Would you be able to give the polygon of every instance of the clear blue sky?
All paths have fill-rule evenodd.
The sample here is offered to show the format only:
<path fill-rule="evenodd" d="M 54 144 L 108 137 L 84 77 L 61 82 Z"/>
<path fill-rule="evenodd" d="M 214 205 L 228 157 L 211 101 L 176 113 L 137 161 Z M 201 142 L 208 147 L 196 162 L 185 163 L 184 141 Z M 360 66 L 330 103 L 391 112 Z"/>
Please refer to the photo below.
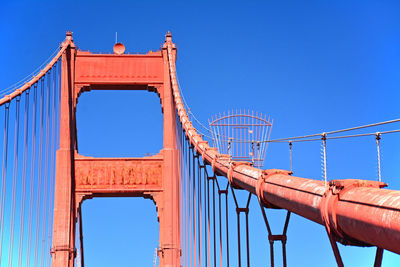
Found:
<path fill-rule="evenodd" d="M 112 52 L 116 31 L 129 52 L 143 52 L 160 49 L 166 30 L 172 31 L 174 41 L 178 47 L 177 69 L 183 93 L 192 110 L 201 121 L 206 122 L 215 113 L 237 108 L 248 108 L 268 114 L 275 120 L 271 138 L 285 137 L 321 132 L 398 118 L 400 94 L 400 3 L 396 1 L 132 1 L 36 1 L 2 1 L 0 11 L 0 59 L 0 89 L 5 88 L 24 77 L 46 60 L 64 38 L 66 30 L 72 30 L 79 49 L 95 52 Z M 78 128 L 79 150 L 81 154 L 95 156 L 137 156 L 158 152 L 162 145 L 160 104 L 156 95 L 145 92 L 88 92 L 80 98 L 78 106 Z M 96 199 L 87 201 L 83 204 L 86 266 L 151 266 L 154 250 L 158 241 L 158 226 L 155 208 L 151 201 L 139 199 Z M 374 137 L 348 141 L 332 141 L 328 143 L 328 175 L 330 179 L 351 178 L 376 179 L 376 150 Z M 336 266 L 324 228 L 294 215 L 288 233 L 288 266 Z M 320 156 L 320 143 L 294 145 L 294 171 L 296 176 L 321 179 Z M 382 137 L 382 176 L 391 189 L 400 190 L 400 180 L 398 168 L 400 143 L 398 134 Z M 251 213 L 252 266 L 264 266 L 268 259 L 266 231 L 254 198 Z M 374 250 L 340 246 L 346 266 L 373 266 Z M 288 168 L 288 146 L 277 144 L 269 147 L 265 168 Z M 400 256 L 385 252 L 383 266 L 399 266 Z M 273 212 L 273 229 L 278 231 L 284 216 L 283 212 Z M 394 125 L 365 131 L 372 132 L 399 128 Z"/>

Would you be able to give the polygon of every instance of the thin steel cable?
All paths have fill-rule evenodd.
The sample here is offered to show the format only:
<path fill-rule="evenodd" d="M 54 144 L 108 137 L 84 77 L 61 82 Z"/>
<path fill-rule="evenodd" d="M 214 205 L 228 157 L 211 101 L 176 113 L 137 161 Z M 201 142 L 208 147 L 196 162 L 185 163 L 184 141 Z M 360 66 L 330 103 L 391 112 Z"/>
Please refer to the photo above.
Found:
<path fill-rule="evenodd" d="M 36 154 L 36 141 L 37 113 L 37 92 L 38 82 L 34 85 L 33 108 L 33 112 L 32 119 L 33 117 L 32 132 L 32 137 L 31 141 L 32 145 L 31 156 L 31 171 L 30 184 L 29 207 L 28 232 L 27 253 L 26 262 L 27 262 L 26 266 L 30 266 L 31 248 L 32 232 L 33 210 L 33 204 L 35 177 Z"/>
<path fill-rule="evenodd" d="M 322 135 L 322 141 L 323 157 L 323 172 L 325 188 L 327 187 L 327 169 L 326 152 L 326 135 L 324 132 Z"/>
<path fill-rule="evenodd" d="M 206 256 L 206 262 L 208 258 L 208 266 L 211 266 L 211 242 L 210 217 L 210 195 L 209 182 L 212 178 L 213 181 L 213 177 L 210 177 L 207 170 L 206 166 L 203 161 L 201 168 L 203 168 L 203 172 L 205 184 L 205 189 L 207 193 L 207 195 L 205 192 L 205 205 L 207 212 L 205 212 L 205 217 L 207 217 L 207 228 L 206 237 L 206 241 L 208 248 L 208 253 Z"/>
<path fill-rule="evenodd" d="M 202 127 L 208 131 L 210 133 L 212 133 L 212 131 L 202 123 L 201 122 L 201 121 L 197 119 L 195 115 L 191 112 L 191 110 L 184 97 L 181 85 L 180 84 L 177 73 L 175 73 L 176 80 L 179 88 L 180 88 L 180 90 L 182 101 L 186 107 L 188 111 L 188 115 L 192 115 L 193 119 Z"/>
<path fill-rule="evenodd" d="M 221 202 L 221 194 L 219 186 L 217 180 L 218 192 L 219 208 L 218 212 L 219 210 L 219 244 L 220 252 L 219 250 L 220 256 L 220 267 L 222 267 L 222 260 L 223 256 L 222 245 L 222 214 L 221 210 L 222 206 Z"/>
<path fill-rule="evenodd" d="M 189 245 L 189 254 L 190 252 L 189 258 L 190 266 L 193 267 L 192 254 L 192 245 L 193 241 L 192 230 L 192 205 L 191 198 L 192 200 L 191 174 L 191 157 L 190 159 L 191 153 L 190 155 L 189 141 L 187 141 L 186 144 L 188 148 L 187 154 L 188 172 L 188 192 L 189 204 L 188 202 L 189 210 L 189 236 L 190 240 Z"/>
<path fill-rule="evenodd" d="M 326 140 L 331 139 L 339 139 L 346 138 L 361 137 L 366 136 L 375 135 L 375 132 L 373 133 L 358 134 L 348 135 L 329 137 L 328 135 L 348 131 L 371 127 L 398 122 L 400 119 L 393 120 L 377 123 L 366 125 L 334 131 L 328 132 L 324 132 L 327 136 Z M 282 138 L 278 139 L 266 140 L 259 141 L 259 143 L 279 143 L 296 142 L 319 141 L 321 138 L 309 138 L 312 137 L 320 136 L 324 133 L 321 133 L 317 134 L 307 135 L 288 138 Z M 231 141 L 238 143 L 251 143 L 251 141 L 242 139 L 232 138 Z M 388 130 L 390 131 L 385 131 L 379 132 L 382 134 L 395 133 L 400 132 L 400 130 Z M 223 139 L 219 138 L 223 141 L 228 141 L 228 139 Z"/>
<path fill-rule="evenodd" d="M 52 125 L 53 132 L 52 137 L 52 146 L 51 163 L 52 161 L 51 169 L 51 173 L 52 177 L 51 177 L 49 209 L 48 224 L 49 225 L 48 230 L 49 246 L 49 250 L 51 250 L 52 242 L 51 238 L 52 236 L 52 226 L 53 212 L 54 204 L 53 206 L 54 198 L 54 192 L 55 190 L 54 186 L 55 178 L 55 164 L 56 159 L 55 155 L 57 147 L 57 143 L 59 139 L 59 117 L 60 111 L 59 113 L 60 104 L 59 106 L 60 97 L 61 79 L 60 75 L 61 71 L 61 59 L 59 59 L 55 65 L 55 72 L 53 100 Z M 47 255 L 47 266 L 50 266 L 51 256 L 50 252 Z"/>
<path fill-rule="evenodd" d="M 352 135 L 348 135 L 331 137 L 327 136 L 326 139 L 327 140 L 340 139 L 347 138 L 364 137 L 368 136 L 372 136 L 376 135 L 376 131 L 372 133 L 356 134 Z M 297 142 L 304 142 L 315 141 L 319 141 L 322 139 L 320 138 L 311 138 L 313 139 L 294 140 L 290 140 L 290 142 L 294 143 Z M 391 130 L 379 132 L 381 135 L 386 134 L 395 133 L 399 133 L 400 131 L 400 129 L 396 129 L 398 130 Z M 289 141 L 278 141 L 275 143 L 288 143 Z"/>
<path fill-rule="evenodd" d="M 8 146 L 9 124 L 9 111 L 10 103 L 6 103 L 5 106 L 4 134 L 3 151 L 3 165 L 2 182 L 1 193 L 0 218 L 0 265 L 1 267 L 2 255 L 3 238 L 4 230 L 4 216 L 5 194 L 6 188 L 7 180 L 6 182 L 7 177 L 7 173 L 8 153 Z"/>
<path fill-rule="evenodd" d="M 51 250 L 51 232 L 52 214 L 53 204 L 52 206 L 54 195 L 54 179 L 55 149 L 56 151 L 55 144 L 57 136 L 57 130 L 55 129 L 56 107 L 57 91 L 58 93 L 57 86 L 58 83 L 57 78 L 57 71 L 58 61 L 53 68 L 53 80 L 52 78 L 53 86 L 52 90 L 51 115 L 51 128 L 50 132 L 52 133 L 50 137 L 51 139 L 50 152 L 51 152 L 50 156 L 49 181 L 50 179 L 49 189 L 49 193 L 47 223 L 48 226 L 47 229 L 48 249 Z M 46 258 L 46 265 L 49 266 L 50 264 L 50 258 L 49 254 Z"/>
<path fill-rule="evenodd" d="M 249 235 L 249 222 L 248 218 L 249 212 L 249 208 L 250 202 L 252 198 L 252 194 L 250 193 L 249 192 L 248 202 L 247 200 L 245 216 L 246 218 L 246 236 L 247 254 L 247 267 L 250 267 L 250 252 Z"/>
<path fill-rule="evenodd" d="M 241 243 L 240 226 L 240 213 L 237 200 L 235 195 L 233 187 L 231 185 L 231 189 L 232 195 L 233 196 L 236 207 L 237 221 L 237 236 L 238 246 L 237 244 L 238 252 L 238 266 L 241 267 Z"/>
<path fill-rule="evenodd" d="M 196 185 L 195 172 L 195 168 L 194 163 L 195 165 L 194 154 L 194 149 L 192 146 L 192 155 L 191 153 L 192 159 L 192 174 L 193 188 L 193 192 L 192 196 L 193 196 L 192 202 L 193 206 L 193 240 L 194 262 L 194 266 L 198 265 L 197 264 L 196 255 L 197 255 L 196 240 L 197 233 L 196 220 Z"/>
<path fill-rule="evenodd" d="M 180 147 L 179 153 L 180 165 L 179 163 L 180 169 L 180 184 L 179 186 L 180 190 L 180 194 L 181 214 L 180 219 L 181 217 L 181 224 L 180 228 L 181 228 L 180 236 L 183 244 L 182 249 L 183 247 L 183 254 L 181 260 L 182 267 L 183 266 L 187 266 L 186 263 L 186 223 L 185 225 L 186 220 L 185 203 L 186 205 L 185 192 L 185 184 L 184 167 L 185 169 L 184 162 L 184 146 L 183 131 L 182 126 L 178 119 L 177 118 L 179 129 L 179 138 L 180 144 L 179 149 Z"/>
<path fill-rule="evenodd" d="M 34 263 L 34 267 L 38 267 L 39 245 L 39 236 L 41 225 L 40 226 L 41 221 L 42 205 L 42 195 L 43 165 L 43 145 L 44 111 L 44 90 L 45 76 L 42 80 L 41 86 L 40 105 L 40 113 L 39 111 L 40 116 L 39 139 L 39 148 L 38 171 L 38 184 L 36 193 L 37 193 L 36 203 L 37 203 L 36 215 L 35 234 L 35 240 Z"/>
<path fill-rule="evenodd" d="M 42 230 L 41 258 L 41 267 L 43 267 L 45 262 L 44 259 L 46 244 L 47 222 L 47 210 L 46 203 L 48 203 L 48 199 L 49 171 L 49 149 L 50 131 L 49 127 L 50 121 L 50 113 L 51 103 L 50 99 L 51 87 L 51 69 L 50 69 L 47 76 L 47 94 L 43 97 L 46 97 L 46 101 L 45 105 L 47 105 L 46 112 L 46 119 L 45 128 L 46 126 L 45 135 L 45 154 L 44 181 L 43 212 L 43 222 L 44 224 Z"/>
<path fill-rule="evenodd" d="M 204 259 L 205 265 L 206 267 L 209 266 L 208 263 L 208 253 L 207 246 L 208 242 L 207 229 L 207 204 L 206 206 L 207 201 L 206 182 L 206 178 L 204 174 L 201 170 L 200 161 L 199 164 L 200 178 L 201 178 L 203 178 L 204 184 L 203 183 L 204 189 L 203 199 L 204 201 L 204 240 L 204 247 L 205 261 Z M 202 177 L 202 173 L 203 173 L 203 177 Z"/>
<path fill-rule="evenodd" d="M 11 211 L 10 226 L 9 247 L 9 251 L 8 266 L 11 267 L 13 259 L 14 238 L 15 216 L 15 206 L 17 191 L 17 184 L 18 164 L 19 138 L 19 134 L 20 102 L 21 98 L 19 95 L 16 99 L 15 127 L 14 136 L 14 154 L 13 179 L 12 190 Z"/>
<path fill-rule="evenodd" d="M 194 238 L 195 238 L 194 217 L 194 205 L 193 198 L 194 200 L 193 194 L 194 192 L 193 187 L 192 166 L 192 149 L 191 145 L 187 139 L 188 151 L 188 177 L 189 185 L 188 183 L 189 189 L 189 205 L 190 227 L 189 229 L 190 233 L 190 246 L 189 248 L 191 253 L 190 256 L 190 265 L 191 267 L 195 266 L 195 260 L 194 260 L 196 252 L 195 251 L 195 243 Z"/>
<path fill-rule="evenodd" d="M 381 135 L 380 133 L 376 133 L 376 137 L 375 140 L 376 138 L 377 152 L 377 159 L 378 175 L 378 181 L 381 182 L 381 164 L 380 147 L 380 143 Z"/>
<path fill-rule="evenodd" d="M 364 125 L 348 128 L 326 132 L 327 135 L 339 133 L 349 131 L 361 129 L 371 127 L 387 124 L 399 122 L 400 119 L 396 119 L 387 121 Z M 319 136 L 323 133 L 318 133 L 314 134 L 292 137 L 269 140 L 269 136 L 267 139 L 259 141 L 261 143 L 265 143 L 280 142 L 285 141 L 300 142 L 296 139 L 302 139 Z M 190 110 L 188 107 L 188 112 L 193 115 L 193 117 L 197 123 L 206 129 L 212 134 L 216 134 L 213 131 L 201 124 Z M 249 143 L 253 141 L 239 139 L 235 138 L 232 138 L 231 141 L 237 143 Z M 201 135 L 205 136 L 211 140 L 215 139 L 215 137 L 205 134 L 196 129 Z M 221 141 L 229 141 L 223 135 L 217 134 L 220 138 L 217 138 Z M 362 135 L 353 135 L 348 137 L 364 136 Z M 320 140 L 318 139 L 313 139 L 311 141 Z M 183 102 L 187 104 L 183 98 Z M 344 137 L 338 137 L 336 138 L 346 138 Z M 269 134 L 272 132 L 270 130 Z M 331 139 L 330 137 L 326 139 Z"/>
<path fill-rule="evenodd" d="M 211 236 L 210 229 L 210 196 L 209 191 L 210 193 L 209 184 L 209 180 L 208 175 L 206 171 L 206 167 L 204 164 L 204 171 L 205 179 L 207 182 L 207 237 L 208 243 L 207 241 L 208 249 L 208 256 L 209 254 L 208 261 L 208 266 L 211 266 L 211 245 L 210 243 L 211 239 L 210 234 Z"/>
<path fill-rule="evenodd" d="M 228 190 L 230 186 L 230 184 L 228 183 L 225 190 L 225 201 L 226 221 L 225 226 L 226 224 L 226 239 L 227 261 L 227 267 L 229 267 L 230 260 L 229 255 L 230 254 L 229 251 L 229 218 L 228 213 L 229 215 L 228 200 Z"/>
<path fill-rule="evenodd" d="M 183 169 L 182 156 L 182 138 L 180 124 L 178 119 L 176 124 L 177 130 L 177 134 L 178 132 L 177 138 L 179 142 L 179 147 L 178 145 L 179 151 L 179 233 L 181 248 L 182 253 L 182 257 L 180 257 L 180 266 L 184 266 L 185 252 L 184 247 L 185 249 L 184 228 L 184 213 L 183 204 L 184 200 L 183 193 L 183 174 L 182 167 Z"/>
<path fill-rule="evenodd" d="M 24 130 L 24 145 L 23 160 L 22 183 L 21 201 L 20 214 L 20 228 L 19 233 L 20 231 L 18 250 L 18 264 L 17 262 L 18 267 L 21 267 L 22 262 L 23 248 L 23 244 L 25 229 L 25 206 L 26 190 L 27 162 L 28 146 L 29 130 L 28 132 L 29 124 L 29 116 L 30 88 L 25 93 L 25 114 L 24 119 L 25 123 Z"/>
<path fill-rule="evenodd" d="M 339 133 L 349 131 L 361 129 L 370 127 L 379 126 L 381 125 L 393 123 L 400 122 L 400 119 L 395 119 L 391 120 L 375 123 L 358 126 L 354 127 L 337 130 L 326 132 L 325 133 L 327 135 Z M 285 138 L 283 138 L 271 140 L 269 142 L 285 141 L 289 140 L 302 139 L 312 137 L 320 136 L 324 133 L 317 133 L 318 134 L 313 134 L 300 136 Z"/>
<path fill-rule="evenodd" d="M 289 141 L 289 155 L 290 167 L 290 171 L 293 172 L 292 163 L 292 143 L 293 142 Z"/>
<path fill-rule="evenodd" d="M 189 255 L 188 257 L 189 249 L 189 240 L 188 223 L 189 219 L 188 212 L 188 205 L 190 205 L 188 195 L 188 190 L 187 186 L 188 182 L 187 170 L 188 168 L 186 159 L 187 159 L 186 155 L 187 151 L 187 146 L 185 137 L 184 132 L 182 127 L 183 151 L 183 162 L 184 166 L 183 170 L 184 186 L 184 197 L 185 202 L 184 206 L 185 212 L 185 232 L 184 230 L 185 238 L 185 267 L 189 267 L 190 264 L 188 260 L 189 260 Z"/>
<path fill-rule="evenodd" d="M 248 228 L 249 223 L 249 219 L 248 212 L 245 213 L 246 230 L 246 245 L 247 251 L 246 249 L 247 253 L 247 266 L 250 267 L 250 256 L 249 239 L 249 226 Z"/>
<path fill-rule="evenodd" d="M 186 182 L 185 186 L 186 196 L 186 203 L 187 201 L 186 208 L 186 212 L 187 216 L 186 223 L 186 230 L 188 231 L 186 235 L 187 241 L 186 247 L 187 253 L 188 254 L 186 259 L 187 265 L 185 266 L 190 267 L 191 265 L 191 221 L 190 212 L 191 208 L 190 187 L 189 173 L 188 173 L 190 169 L 188 159 L 188 144 L 185 135 L 184 140 L 185 138 L 185 156 L 184 154 L 185 160 L 185 178 Z"/>
<path fill-rule="evenodd" d="M 202 245 L 203 241 L 202 230 L 202 205 L 201 201 L 202 197 L 202 192 L 201 181 L 199 164 L 197 164 L 197 169 L 196 167 L 197 172 L 198 192 L 197 204 L 198 206 L 198 230 L 199 228 L 198 235 L 199 257 L 200 266 L 203 266 L 203 256 Z M 197 162 L 199 159 L 199 155 L 197 155 Z"/>
<path fill-rule="evenodd" d="M 48 64 L 57 53 L 59 50 L 59 48 L 55 48 L 57 49 L 50 55 L 48 59 L 44 61 L 41 65 L 32 72 L 25 77 L 23 78 L 19 81 L 8 87 L 4 89 L 0 90 L 0 95 L 5 94 L 10 91 L 12 91 L 29 80 L 39 72 L 44 66 Z"/>
<path fill-rule="evenodd" d="M 215 180 L 216 178 L 214 174 L 213 181 L 213 195 L 212 193 L 213 199 L 213 239 L 214 257 L 214 267 L 216 267 L 216 259 L 217 255 L 216 248 L 216 217 L 215 208 L 216 210 L 215 201 Z"/>

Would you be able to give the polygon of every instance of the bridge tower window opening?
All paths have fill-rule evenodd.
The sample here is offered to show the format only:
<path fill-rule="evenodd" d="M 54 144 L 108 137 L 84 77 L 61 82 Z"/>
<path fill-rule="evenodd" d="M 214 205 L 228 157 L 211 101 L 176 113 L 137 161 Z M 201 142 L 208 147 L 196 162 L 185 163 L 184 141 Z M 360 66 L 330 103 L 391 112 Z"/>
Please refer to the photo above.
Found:
<path fill-rule="evenodd" d="M 153 266 L 154 256 L 154 250 L 158 248 L 159 236 L 159 224 L 157 220 L 157 213 L 154 204 L 148 199 L 133 197 L 101 197 L 87 200 L 82 203 L 82 227 L 84 259 L 82 260 L 81 247 L 79 238 L 80 224 L 77 224 L 76 235 L 76 249 L 75 266 L 81 266 L 81 261 L 85 262 L 85 266 L 124 266 L 128 262 L 133 263 L 133 266 Z"/>
<path fill-rule="evenodd" d="M 81 95 L 77 107 L 77 140 L 79 154 L 83 155 L 101 157 L 134 157 L 151 156 L 157 154 L 162 148 L 163 139 L 162 134 L 163 121 L 159 98 L 154 94 L 150 94 L 146 91 L 116 90 L 118 91 L 102 90 L 98 90 L 91 92 L 86 92 Z"/>

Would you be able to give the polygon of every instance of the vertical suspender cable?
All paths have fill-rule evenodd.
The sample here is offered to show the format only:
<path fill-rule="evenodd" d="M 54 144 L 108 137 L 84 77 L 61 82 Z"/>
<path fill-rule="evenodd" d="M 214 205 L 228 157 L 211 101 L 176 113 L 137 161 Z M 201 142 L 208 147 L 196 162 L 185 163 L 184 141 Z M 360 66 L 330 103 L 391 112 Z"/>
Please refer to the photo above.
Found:
<path fill-rule="evenodd" d="M 51 104 L 50 106 L 51 84 L 51 69 L 50 69 L 47 76 L 47 95 L 46 106 L 47 104 L 46 113 L 46 117 L 45 148 L 45 165 L 44 172 L 45 170 L 44 176 L 43 209 L 43 221 L 42 234 L 41 257 L 41 266 L 43 267 L 45 262 L 44 259 L 45 253 L 44 255 L 46 244 L 47 221 L 47 209 L 46 205 L 48 202 L 48 194 L 49 166 L 48 161 L 49 163 L 49 145 L 50 133 L 49 129 L 50 117 L 50 112 Z"/>
<path fill-rule="evenodd" d="M 37 113 L 37 92 L 38 82 L 34 85 L 33 108 L 33 112 L 32 119 L 33 117 L 32 132 L 32 137 L 31 142 L 32 140 L 31 161 L 31 168 L 30 185 L 29 204 L 29 208 L 28 231 L 27 254 L 26 260 L 27 262 L 26 266 L 30 266 L 31 246 L 32 232 L 33 210 L 33 202 L 34 192 L 35 176 L 36 154 L 36 129 L 37 119 L 36 121 Z"/>
<path fill-rule="evenodd" d="M 222 267 L 223 254 L 222 247 L 222 216 L 221 207 L 222 209 L 221 200 L 221 190 L 217 179 L 216 185 L 217 183 L 218 195 L 218 203 L 219 209 L 218 207 L 219 223 L 219 248 L 220 263 L 220 267 Z"/>
<path fill-rule="evenodd" d="M 216 177 L 214 173 L 213 182 L 213 233 L 214 255 L 214 267 L 216 267 L 216 223 L 215 216 L 216 218 L 215 211 L 215 207 L 216 209 L 215 202 L 215 183 Z"/>
<path fill-rule="evenodd" d="M 211 242 L 210 231 L 210 192 L 209 194 L 210 189 L 209 182 L 209 178 L 206 170 L 206 166 L 204 164 L 204 171 L 205 179 L 207 183 L 207 227 L 208 253 L 209 257 L 208 258 L 209 262 L 208 263 L 210 267 L 211 267 L 211 247 L 210 240 Z"/>
<path fill-rule="evenodd" d="M 245 220 L 246 218 L 246 237 L 247 255 L 247 267 L 250 267 L 250 252 L 249 235 L 249 217 L 248 219 L 249 211 L 249 207 L 250 201 L 252 197 L 252 195 L 253 194 L 249 193 L 248 201 L 246 205 Z"/>
<path fill-rule="evenodd" d="M 194 155 L 194 151 L 193 153 L 194 148 L 192 146 L 192 172 L 193 188 L 193 192 L 192 196 L 193 196 L 192 202 L 193 208 L 193 235 L 194 239 L 193 240 L 194 262 L 194 266 L 198 265 L 197 262 L 196 255 L 197 251 L 196 246 L 196 228 L 197 230 L 196 223 L 196 185 L 195 180 L 196 182 L 195 175 L 195 168 L 194 163 L 195 165 Z"/>
<path fill-rule="evenodd" d="M 29 124 L 29 107 L 30 97 L 29 95 L 30 91 L 30 87 L 25 94 L 25 115 L 24 122 L 25 120 L 24 133 L 24 145 L 23 160 L 22 183 L 21 201 L 20 214 L 20 230 L 18 256 L 18 267 L 21 267 L 22 262 L 23 246 L 24 235 L 25 217 L 25 209 L 26 187 L 27 164 L 28 145 L 29 131 L 28 132 Z"/>
<path fill-rule="evenodd" d="M 203 172 L 203 177 L 204 185 L 203 183 L 204 188 L 204 192 L 203 196 L 204 202 L 204 239 L 205 237 L 204 243 L 204 247 L 205 261 L 204 259 L 205 265 L 207 267 L 208 265 L 208 261 L 207 263 L 208 257 L 207 246 L 208 242 L 207 229 L 207 194 L 206 189 L 207 183 L 207 178 L 205 174 L 205 172 Z M 199 165 L 200 176 L 200 178 L 202 174 L 200 166 Z M 205 166 L 204 167 L 205 169 Z"/>
<path fill-rule="evenodd" d="M 186 171 L 186 165 L 185 158 L 186 160 L 185 154 L 186 150 L 185 143 L 185 134 L 183 130 L 182 123 L 181 126 L 181 140 L 182 154 L 181 158 L 182 162 L 182 190 L 183 200 L 182 198 L 183 204 L 183 209 L 184 215 L 183 220 L 184 250 L 184 265 L 182 266 L 186 267 L 188 266 L 187 261 L 187 216 L 188 218 L 187 212 L 187 208 L 186 181 L 187 183 L 185 169 Z"/>
<path fill-rule="evenodd" d="M 325 187 L 327 187 L 327 169 L 326 152 L 326 133 L 323 133 L 321 136 L 322 142 L 323 158 L 323 172 Z"/>
<path fill-rule="evenodd" d="M 230 186 L 228 182 L 226 189 L 225 190 L 225 198 L 226 206 L 225 204 L 226 210 L 225 208 L 226 214 L 226 237 L 227 255 L 227 267 L 229 267 L 230 260 L 229 259 L 229 227 L 228 220 L 229 222 L 228 213 L 228 190 Z"/>
<path fill-rule="evenodd" d="M 187 259 L 187 267 L 191 267 L 191 244 L 192 240 L 191 233 L 191 204 L 190 199 L 191 201 L 190 195 L 191 197 L 190 188 L 190 181 L 189 177 L 190 165 L 190 161 L 188 160 L 189 156 L 189 149 L 187 141 L 185 136 L 185 167 L 186 185 L 185 183 L 186 196 L 187 206 L 186 204 L 187 214 L 187 222 L 186 228 L 188 232 L 187 235 L 187 254 L 188 252 Z"/>
<path fill-rule="evenodd" d="M 185 243 L 184 234 L 184 214 L 183 203 L 184 199 L 183 194 L 183 169 L 182 154 L 183 150 L 182 143 L 182 130 L 179 126 L 180 123 L 179 118 L 176 118 L 177 124 L 176 122 L 177 129 L 178 127 L 177 131 L 179 134 L 178 139 L 180 143 L 179 150 L 179 184 L 180 198 L 179 202 L 180 208 L 180 242 L 181 246 L 182 256 L 180 260 L 180 266 L 184 266 L 185 253 L 184 252 Z"/>
<path fill-rule="evenodd" d="M 11 210 L 10 227 L 9 246 L 9 250 L 8 267 L 12 266 L 14 238 L 15 213 L 15 207 L 17 188 L 17 184 L 18 162 L 19 139 L 19 127 L 20 107 L 20 103 L 21 97 L 20 95 L 16 97 L 15 129 L 14 134 L 14 158 L 13 156 L 14 163 L 12 191 Z"/>
<path fill-rule="evenodd" d="M 44 84 L 46 80 L 42 79 L 41 84 L 40 107 L 40 116 L 39 139 L 39 151 L 38 174 L 38 179 L 37 192 L 36 190 L 37 195 L 36 202 L 37 206 L 35 230 L 35 244 L 34 263 L 34 267 L 38 266 L 38 259 L 39 237 L 41 218 L 42 185 L 43 167 L 43 135 L 44 113 L 44 89 L 45 85 Z"/>
<path fill-rule="evenodd" d="M 200 173 L 199 160 L 199 155 L 197 155 L 197 169 L 196 167 L 197 172 L 198 192 L 198 230 L 199 228 L 198 235 L 199 257 L 200 266 L 203 266 L 203 257 L 202 244 L 203 240 L 202 233 L 202 202 L 201 204 L 202 198 L 202 190 Z"/>
<path fill-rule="evenodd" d="M 1 267 L 2 253 L 3 238 L 4 224 L 4 216 L 5 194 L 6 185 L 7 171 L 7 167 L 8 149 L 8 145 L 9 123 L 9 111 L 10 103 L 8 102 L 9 103 L 5 103 L 5 117 L 4 132 L 3 153 L 3 165 L 2 182 L 1 193 L 0 214 L 0 265 Z"/>
<path fill-rule="evenodd" d="M 53 205 L 54 199 L 54 190 L 55 168 L 55 155 L 57 147 L 58 133 L 58 124 L 56 118 L 58 118 L 58 108 L 59 106 L 57 101 L 59 96 L 60 82 L 60 68 L 61 64 L 59 64 L 60 60 L 54 65 L 53 80 L 53 88 L 52 111 L 52 121 L 51 125 L 52 130 L 51 143 L 51 156 L 50 160 L 51 164 L 50 171 L 50 191 L 49 202 L 48 225 L 48 229 L 47 234 L 49 242 L 48 246 L 50 251 L 52 244 L 51 236 L 52 230 Z M 50 266 L 51 255 L 49 252 L 47 255 L 47 266 Z"/>
<path fill-rule="evenodd" d="M 50 251 L 51 243 L 51 229 L 52 209 L 54 186 L 54 160 L 56 132 L 55 127 L 55 121 L 56 111 L 55 107 L 57 92 L 57 86 L 56 82 L 57 76 L 57 63 L 54 64 L 52 72 L 53 76 L 52 81 L 52 88 L 50 91 L 52 92 L 51 109 L 50 107 L 51 113 L 51 123 L 50 134 L 51 132 L 50 141 L 50 156 L 49 179 L 49 189 L 48 206 L 47 218 L 47 227 L 46 232 L 48 243 L 48 248 Z M 46 266 L 49 266 L 50 262 L 50 253 L 47 254 L 46 261 Z"/>
<path fill-rule="evenodd" d="M 289 141 L 289 155 L 290 165 L 290 169 L 291 173 L 293 171 L 292 164 L 292 141 Z"/>
<path fill-rule="evenodd" d="M 188 141 L 187 143 L 188 149 L 187 153 L 188 169 L 188 187 L 189 207 L 189 239 L 190 237 L 189 245 L 189 251 L 190 255 L 189 256 L 190 266 L 193 267 L 192 254 L 193 250 L 192 249 L 192 239 L 193 241 L 192 234 L 192 205 L 191 198 L 192 200 L 191 185 L 191 166 L 190 149 Z"/>
<path fill-rule="evenodd" d="M 176 118 L 178 130 L 177 131 L 179 134 L 178 139 L 180 144 L 179 148 L 179 168 L 180 166 L 179 173 L 179 178 L 180 202 L 179 200 L 180 208 L 180 233 L 181 247 L 181 251 L 183 251 L 182 256 L 180 261 L 181 266 L 184 266 L 184 264 L 186 256 L 185 251 L 185 227 L 184 222 L 185 218 L 184 205 L 184 192 L 183 187 L 184 183 L 183 174 L 183 151 L 182 134 L 182 130 L 179 118 Z"/>
<path fill-rule="evenodd" d="M 184 256 L 183 263 L 183 267 L 187 267 L 188 266 L 187 259 L 188 255 L 187 254 L 187 244 L 188 246 L 187 239 L 187 220 L 188 216 L 187 212 L 186 185 L 187 180 L 186 179 L 186 145 L 184 137 L 184 132 L 183 128 L 181 128 L 182 131 L 181 136 L 181 142 L 182 154 L 181 158 L 183 166 L 182 167 L 182 174 L 181 172 L 182 178 L 182 183 L 183 189 L 182 187 L 183 193 L 183 197 L 182 201 L 184 201 L 184 208 L 183 206 L 184 212 L 183 224 L 184 231 L 183 229 L 184 241 L 183 252 Z"/>
<path fill-rule="evenodd" d="M 378 181 L 381 182 L 381 169 L 380 152 L 380 143 L 381 135 L 380 133 L 376 133 L 376 137 L 377 153 L 377 158 L 378 174 Z"/>
<path fill-rule="evenodd" d="M 187 267 L 191 266 L 191 248 L 190 250 L 191 242 L 191 222 L 190 211 L 191 207 L 190 198 L 190 184 L 189 175 L 188 170 L 189 172 L 188 151 L 188 145 L 186 139 L 186 135 L 185 138 L 185 156 L 184 154 L 185 160 L 185 176 L 186 184 L 185 182 L 186 200 L 187 204 L 186 205 L 186 212 L 187 216 L 186 225 L 186 231 L 188 231 L 186 236 L 187 238 L 187 245 L 186 243 L 187 249 L 187 254 L 188 254 L 186 259 L 187 261 Z"/>
<path fill-rule="evenodd" d="M 237 237 L 238 243 L 238 266 L 241 267 L 241 243 L 240 226 L 240 213 L 237 200 L 236 199 L 236 198 L 233 187 L 231 185 L 231 190 L 235 203 L 236 207 L 237 219 L 237 233 L 238 239 Z"/>

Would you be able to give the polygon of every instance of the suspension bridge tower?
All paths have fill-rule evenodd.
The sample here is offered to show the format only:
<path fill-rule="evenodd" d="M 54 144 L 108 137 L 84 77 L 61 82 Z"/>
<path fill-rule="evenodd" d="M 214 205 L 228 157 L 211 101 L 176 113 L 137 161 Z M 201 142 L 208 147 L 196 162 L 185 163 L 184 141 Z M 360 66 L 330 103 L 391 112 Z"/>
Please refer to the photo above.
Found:
<path fill-rule="evenodd" d="M 74 266 L 75 250 L 75 226 L 80 216 L 82 200 L 95 197 L 113 197 L 124 196 L 152 198 L 157 208 L 160 231 L 158 255 L 160 259 L 160 267 L 178 267 L 180 263 L 179 208 L 179 161 L 177 144 L 176 117 L 176 110 L 171 88 L 170 69 L 168 57 L 172 57 L 176 61 L 176 48 L 171 39 L 171 34 L 167 33 L 165 42 L 161 51 L 144 54 L 125 54 L 119 49 L 113 54 L 97 54 L 79 51 L 73 43 L 72 34 L 68 31 L 66 41 L 71 43 L 62 55 L 60 134 L 60 145 L 56 155 L 56 169 L 53 229 L 52 266 L 57 267 Z M 82 156 L 78 154 L 76 127 L 76 109 L 79 96 L 84 92 L 92 90 L 144 90 L 157 93 L 161 101 L 163 116 L 163 148 L 160 153 L 151 157 L 137 158 L 95 158 Z M 168 53 L 167 48 L 172 48 L 172 54 Z M 83 239 L 80 235 L 80 242 L 83 243 Z"/>

